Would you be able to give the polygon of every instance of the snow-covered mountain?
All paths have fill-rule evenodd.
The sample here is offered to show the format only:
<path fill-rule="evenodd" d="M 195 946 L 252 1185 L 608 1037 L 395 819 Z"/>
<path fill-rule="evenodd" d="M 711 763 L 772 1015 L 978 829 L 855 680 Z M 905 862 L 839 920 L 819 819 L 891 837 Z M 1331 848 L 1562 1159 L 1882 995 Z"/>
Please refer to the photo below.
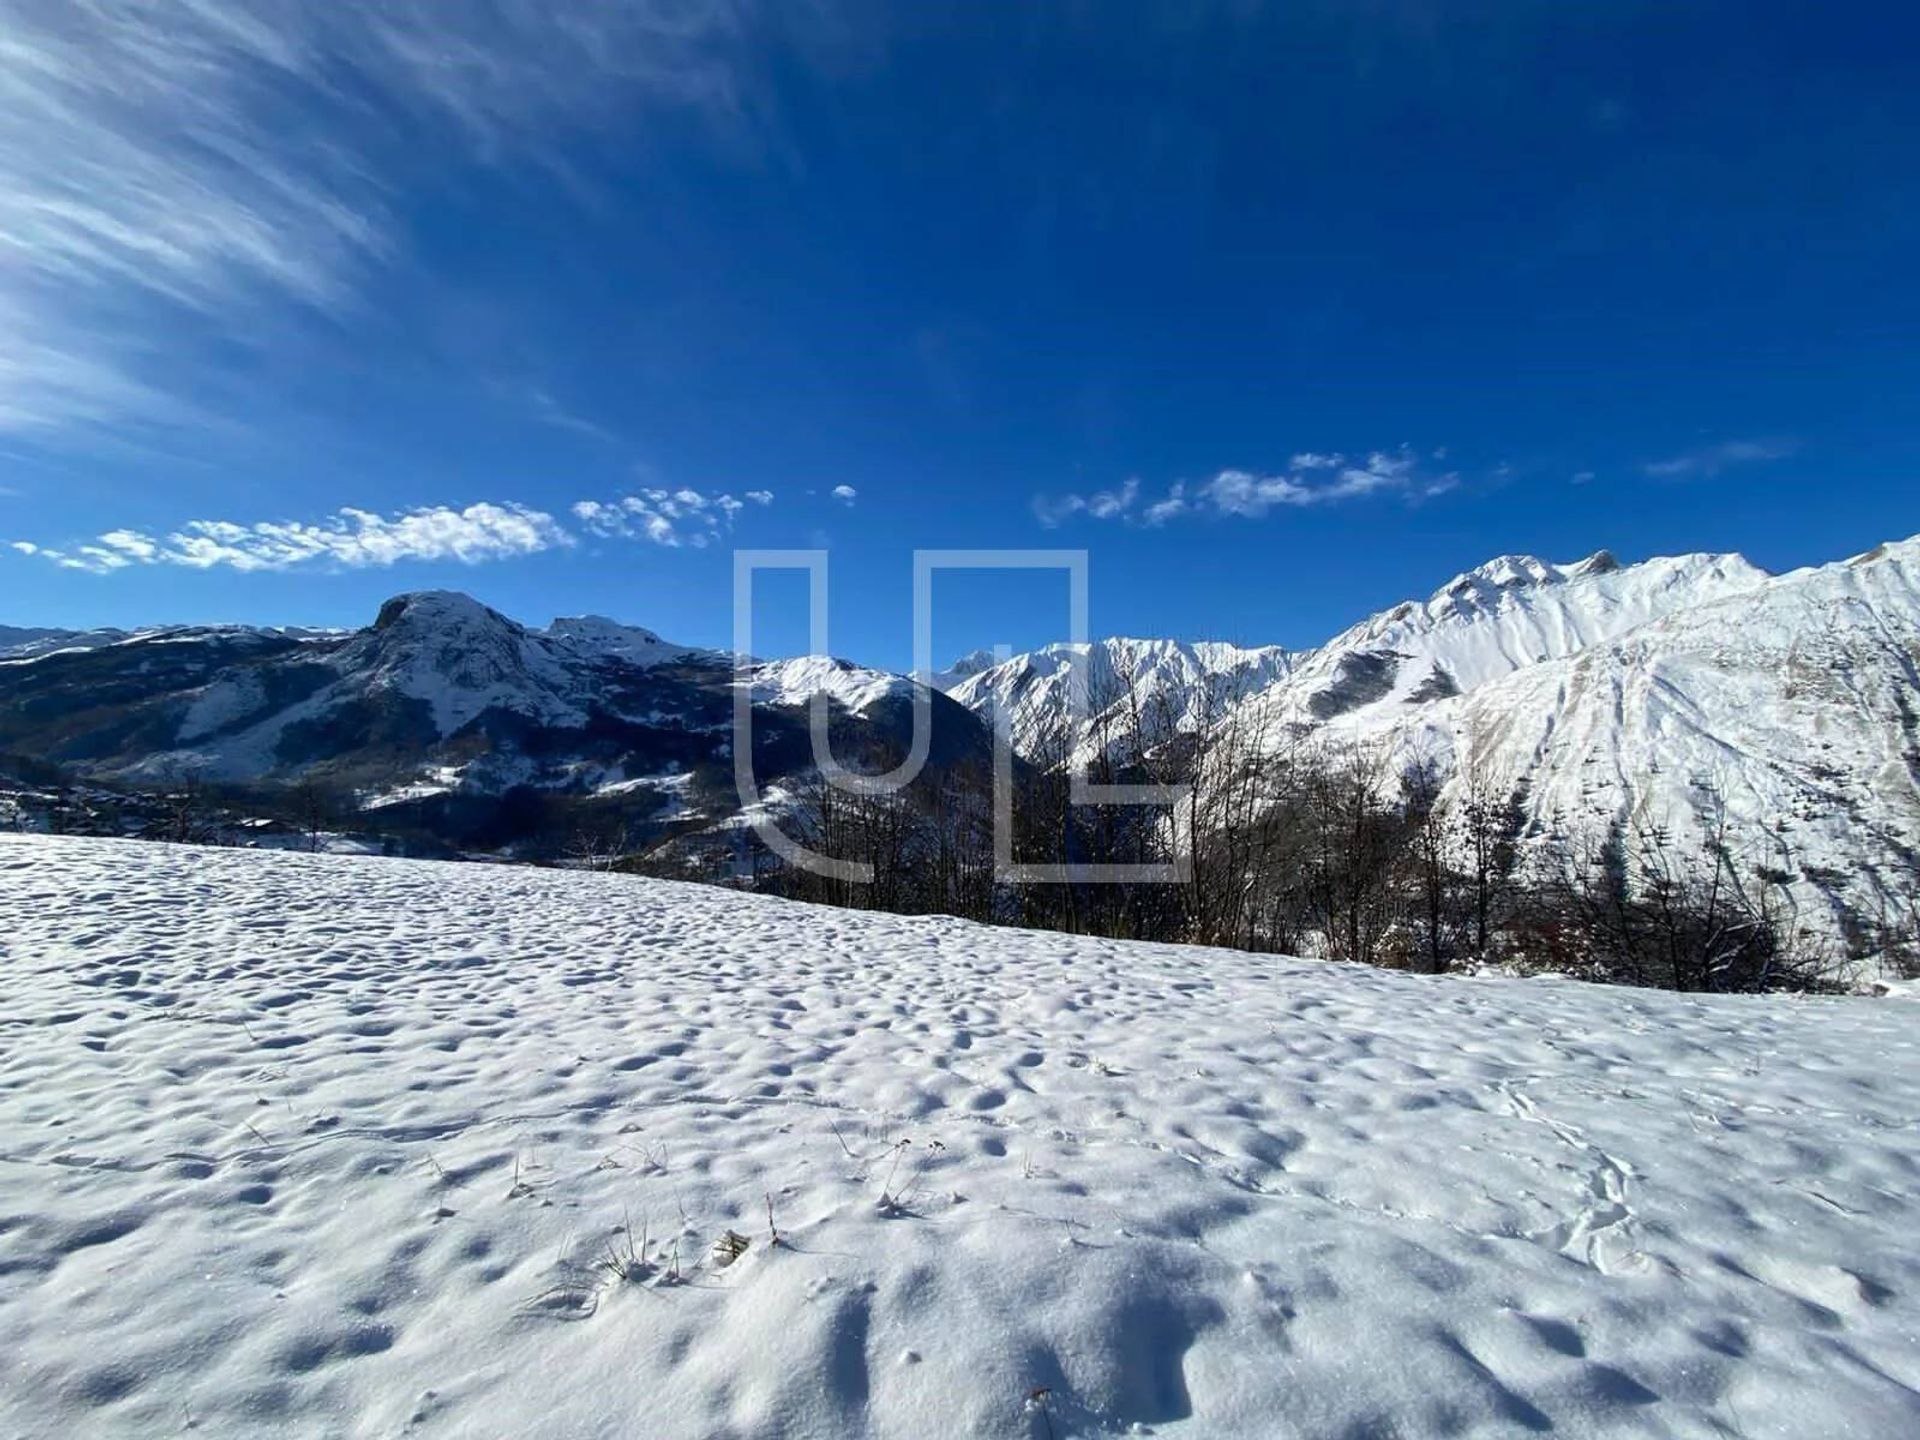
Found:
<path fill-rule="evenodd" d="M 952 698 L 989 720 L 1004 712 L 1017 752 L 1039 762 L 1058 758 L 1075 684 L 1083 685 L 1090 723 L 1078 741 L 1082 759 L 1102 748 L 1115 749 L 1137 728 L 1154 738 L 1213 722 L 1236 705 L 1264 693 L 1291 673 L 1300 657 L 1279 647 L 1249 649 L 1221 643 L 1116 638 L 1085 644 L 1057 644 L 979 669 L 986 652 L 978 652 L 943 674 L 958 677 L 945 687 Z"/>
<path fill-rule="evenodd" d="M 824 694 L 852 713 L 863 713 L 886 700 L 911 701 L 915 683 L 903 677 L 827 656 L 805 656 L 782 660 L 762 662 L 753 666 L 742 683 L 748 686 L 756 703 L 790 706 L 808 705 L 815 694 Z"/>
<path fill-rule="evenodd" d="M 1316 650 L 1295 653 L 1134 641 L 1044 649 L 971 674 L 950 692 L 988 717 L 1005 705 L 1016 744 L 1034 760 L 1049 760 L 1065 711 L 1065 672 L 1091 655 L 1098 677 L 1139 669 L 1188 727 L 1217 716 L 1223 679 L 1238 697 L 1226 719 L 1276 751 L 1310 738 L 1382 746 L 1398 758 L 1429 757 L 1455 778 L 1470 763 L 1501 787 L 1524 786 L 1535 830 L 1605 827 L 1638 816 L 1700 838 L 1704 815 L 1724 807 L 1735 843 L 1795 877 L 1804 915 L 1819 928 L 1873 912 L 1883 887 L 1911 879 L 1920 855 L 1920 538 L 1775 578 L 1737 555 L 1694 554 L 1623 565 L 1604 551 L 1568 566 L 1508 555 L 1459 575 L 1424 601 L 1408 601 L 1358 624 Z"/>
<path fill-rule="evenodd" d="M 994 651 L 981 647 L 961 657 L 942 670 L 934 672 L 930 679 L 932 686 L 944 693 L 949 693 L 963 682 L 994 667 L 998 662 Z"/>
<path fill-rule="evenodd" d="M 363 631 L 317 633 L 242 627 L 177 628 L 66 644 L 56 635 L 21 641 L 17 658 L 0 660 L 0 752 L 56 764 L 84 777 L 148 783 L 185 774 L 241 786 L 315 780 L 372 811 L 414 806 L 425 829 L 438 833 L 471 828 L 449 805 L 478 812 L 516 788 L 618 803 L 626 809 L 685 820 L 722 818 L 734 803 L 731 770 L 734 688 L 747 685 L 756 711 L 755 766 L 771 779 L 804 767 L 812 760 L 804 705 L 816 692 L 828 695 L 850 752 L 902 747 L 911 721 L 911 681 L 820 657 L 737 666 L 731 654 L 673 644 L 652 631 L 596 617 L 557 620 L 544 629 L 525 626 L 460 593 L 431 591 L 395 596 Z M 936 695 L 937 756 L 986 745 L 986 731 L 966 709 Z M 705 807 L 689 807 L 689 776 L 709 776 Z"/>
<path fill-rule="evenodd" d="M 674 644 L 645 628 L 624 624 L 599 616 L 556 618 L 544 633 L 549 639 L 563 643 L 579 652 L 642 667 L 694 660 L 714 653 Z"/>
<path fill-rule="evenodd" d="M 1152 708 L 1179 716 L 1181 729 L 1218 718 L 1225 709 L 1283 731 L 1340 721 L 1345 732 L 1373 732 L 1393 727 L 1412 707 L 1458 695 L 1525 667 L 1573 654 L 1679 609 L 1752 589 L 1768 576 L 1736 555 L 1694 555 L 1624 566 L 1602 551 L 1573 565 L 1555 565 L 1530 556 L 1505 556 L 1463 573 L 1422 602 L 1408 601 L 1354 626 L 1319 648 L 1304 651 L 1157 640 L 1115 639 L 1077 646 L 1055 645 L 980 668 L 978 653 L 956 668 L 962 675 L 947 692 L 986 717 L 1005 709 L 1017 747 L 1037 759 L 1056 738 L 1074 671 L 1085 667 L 1096 714 L 1148 694 L 1161 697 Z"/>
<path fill-rule="evenodd" d="M 115 630 L 82 631 L 39 627 L 16 627 L 0 625 L 0 660 L 31 658 L 57 650 L 78 648 L 91 649 L 126 638 L 126 632 Z"/>
<path fill-rule="evenodd" d="M 1641 815 L 1702 843 L 1704 818 L 1724 809 L 1735 842 L 1761 861 L 1795 875 L 1804 918 L 1823 930 L 1843 915 L 1872 916 L 1882 893 L 1909 884 L 1920 867 L 1920 539 L 1882 546 L 1851 560 L 1772 577 L 1673 611 L 1604 640 L 1489 680 L 1456 697 L 1394 717 L 1381 733 L 1402 752 L 1432 754 L 1455 771 L 1479 765 L 1504 785 L 1523 780 L 1535 823 L 1564 829 Z"/>
<path fill-rule="evenodd" d="M 1286 677 L 1257 698 L 1263 719 L 1285 725 L 1312 725 L 1339 719 L 1347 730 L 1362 732 L 1391 726 L 1411 707 L 1463 693 L 1527 667 L 1569 656 L 1672 613 L 1752 589 L 1768 577 L 1739 555 L 1690 555 L 1623 566 L 1604 550 L 1572 565 L 1555 565 L 1530 556 L 1504 556 L 1457 576 L 1423 602 L 1408 601 L 1362 622 L 1300 659 Z"/>
<path fill-rule="evenodd" d="M 1883 546 L 1855 559 L 1773 578 L 1737 555 L 1688 555 L 1623 565 L 1603 552 L 1564 566 L 1527 556 L 1499 557 L 1306 651 L 1132 639 L 1050 647 L 998 663 L 978 652 L 935 677 L 936 758 L 985 749 L 988 726 L 1004 711 L 1018 749 L 1036 764 L 1058 760 L 1071 686 L 1084 678 L 1097 720 L 1079 754 L 1126 744 L 1136 721 L 1152 739 L 1234 723 L 1276 749 L 1315 737 L 1431 758 L 1452 773 L 1470 765 L 1504 787 L 1524 786 L 1535 830 L 1605 827 L 1637 815 L 1698 835 L 1702 814 L 1724 805 L 1738 843 L 1794 876 L 1806 909 L 1870 914 L 1882 889 L 1913 874 L 1920 841 L 1920 538 Z M 121 632 L 0 631 L 0 752 L 64 766 L 92 779 L 152 780 L 185 771 L 240 784 L 315 778 L 374 807 L 413 806 L 436 834 L 457 823 L 448 806 L 528 788 L 716 821 L 732 811 L 730 730 L 736 686 L 746 685 L 759 720 L 755 761 L 771 781 L 811 765 L 805 703 L 826 693 L 853 754 L 906 750 L 915 682 L 823 656 L 736 666 L 730 654 L 676 645 L 651 631 L 592 616 L 528 628 L 459 593 L 426 592 L 396 597 L 360 632 L 315 632 L 228 626 Z"/>
<path fill-rule="evenodd" d="M 321 640 L 338 638 L 347 632 L 307 627 L 226 625 L 162 625 L 131 631 L 114 628 L 83 630 L 53 628 L 0 626 L 0 662 L 35 659 L 59 652 L 75 653 L 96 650 L 134 640 L 165 640 L 177 642 L 223 634 L 266 635 L 293 640 Z"/>

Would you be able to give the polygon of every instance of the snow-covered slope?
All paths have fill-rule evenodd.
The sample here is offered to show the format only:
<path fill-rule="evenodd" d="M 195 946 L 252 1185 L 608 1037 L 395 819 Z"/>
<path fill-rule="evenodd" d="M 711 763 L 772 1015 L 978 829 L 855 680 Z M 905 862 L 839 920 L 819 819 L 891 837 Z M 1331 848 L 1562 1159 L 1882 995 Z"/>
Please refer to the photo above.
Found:
<path fill-rule="evenodd" d="M 1082 743 L 1083 760 L 1103 742 L 1111 749 L 1131 734 L 1136 710 L 1141 728 L 1157 739 L 1165 730 L 1185 731 L 1216 718 L 1238 703 L 1263 692 L 1290 673 L 1300 657 L 1277 646 L 1251 649 L 1226 644 L 1116 638 L 1087 644 L 1058 644 L 993 665 L 978 651 L 944 673 L 950 696 L 989 721 L 1004 713 L 1017 751 L 1034 760 L 1054 759 L 1074 686 L 1083 683 L 1091 721 Z"/>
<path fill-rule="evenodd" d="M 584 1437 L 1052 1437 L 1652 1436 L 1894 1440 L 1920 1432 L 1920 1267 L 1911 1197 L 1920 1167 L 1920 1034 L 1906 1001 L 1678 997 L 1546 981 L 1432 979 L 1237 953 L 1143 946 L 841 911 L 610 876 L 0 836 L 0 954 L 8 978 L 0 1105 L 0 1434 L 30 1440 L 167 1434 Z"/>
<path fill-rule="evenodd" d="M 1687 555 L 1622 566 L 1604 551 L 1570 566 L 1507 555 L 1458 576 L 1423 602 L 1404 602 L 1309 652 L 1231 651 L 1227 669 L 1207 663 L 1208 648 L 1119 640 L 1093 649 L 1100 675 L 1125 669 L 1102 656 L 1134 654 L 1191 725 L 1196 714 L 1219 713 L 1204 701 L 1210 676 L 1231 674 L 1243 698 L 1226 720 L 1278 751 L 1308 735 L 1430 758 L 1453 770 L 1473 758 L 1501 788 L 1525 783 L 1533 829 L 1600 833 L 1622 817 L 1638 816 L 1701 839 L 1703 816 L 1724 804 L 1735 844 L 1753 860 L 1793 873 L 1803 922 L 1833 940 L 1878 911 L 1883 891 L 1909 885 L 1920 864 L 1920 538 L 1887 545 L 1853 559 L 1773 578 L 1737 555 Z M 950 692 L 986 717 L 1008 706 L 1016 745 L 1043 761 L 1065 713 L 1064 669 L 1086 652 L 1058 646 L 974 673 Z"/>
<path fill-rule="evenodd" d="M 27 658 L 61 647 L 84 642 L 86 632 L 40 627 L 20 627 L 0 625 L 0 660 Z"/>
<path fill-rule="evenodd" d="M 1795 874 L 1804 918 L 1825 932 L 1838 902 L 1860 917 L 1874 914 L 1881 889 L 1909 884 L 1920 865 L 1920 539 L 1888 545 L 1842 563 L 1792 572 L 1681 610 L 1559 659 L 1518 669 L 1454 699 L 1396 718 L 1387 734 L 1404 749 L 1484 765 L 1502 787 L 1524 780 L 1538 826 L 1598 826 L 1622 816 L 1643 815 L 1700 840 L 1700 816 L 1724 804 L 1737 842 L 1759 861 Z"/>
<path fill-rule="evenodd" d="M 823 694 L 849 711 L 859 714 L 887 699 L 911 699 L 914 682 L 899 676 L 830 657 L 813 655 L 755 663 L 741 683 L 747 684 L 756 702 L 785 706 L 805 705 L 817 694 Z"/>
<path fill-rule="evenodd" d="M 953 662 L 944 669 L 935 672 L 929 678 L 933 687 L 944 693 L 949 693 L 963 682 L 990 669 L 998 662 L 992 650 L 981 648 L 968 653 Z"/>
<path fill-rule="evenodd" d="M 714 653 L 674 644 L 645 628 L 623 624 L 600 616 L 557 618 L 544 633 L 551 639 L 562 642 L 589 656 L 617 660 L 626 664 L 647 666 L 688 661 L 704 657 L 724 659 Z"/>
<path fill-rule="evenodd" d="M 1396 723 L 1408 707 L 1466 692 L 1530 666 L 1575 654 L 1661 617 L 1751 590 L 1767 575 L 1737 555 L 1690 555 L 1621 566 L 1604 551 L 1576 564 L 1561 567 L 1529 556 L 1504 556 L 1454 578 L 1423 603 L 1407 602 L 1355 626 L 1307 656 L 1257 700 L 1260 717 L 1275 726 L 1310 725 L 1340 717 L 1350 730 L 1376 729 Z"/>
<path fill-rule="evenodd" d="M 732 655 L 670 643 L 649 630 L 596 617 L 560 619 L 544 630 L 523 625 L 460 593 L 430 591 L 397 596 L 361 631 L 325 634 L 242 627 L 180 629 L 62 644 L 53 636 L 30 642 L 51 653 L 0 663 L 0 749 L 78 766 L 91 775 L 144 780 L 190 772 L 230 782 L 279 782 L 306 775 L 353 788 L 377 808 L 450 794 L 488 797 L 521 785 L 619 794 L 635 779 L 725 760 L 736 671 Z M 877 701 L 910 694 L 910 681 L 822 657 L 753 664 L 746 672 L 756 703 L 784 710 L 822 692 L 869 728 L 891 732 L 901 717 L 879 711 Z M 980 731 L 966 712 L 955 709 L 946 723 Z M 804 730 L 804 717 L 786 716 L 771 729 Z"/>
<path fill-rule="evenodd" d="M 372 629 L 358 633 L 333 659 L 345 686 L 356 692 L 386 692 L 427 703 L 439 734 L 448 736 L 490 709 L 503 708 L 546 724 L 576 727 L 586 719 L 585 697 L 565 654 L 567 643 L 525 628 L 461 593 L 438 591 L 401 596 L 384 605 Z M 323 692 L 321 704 L 338 696 Z"/>

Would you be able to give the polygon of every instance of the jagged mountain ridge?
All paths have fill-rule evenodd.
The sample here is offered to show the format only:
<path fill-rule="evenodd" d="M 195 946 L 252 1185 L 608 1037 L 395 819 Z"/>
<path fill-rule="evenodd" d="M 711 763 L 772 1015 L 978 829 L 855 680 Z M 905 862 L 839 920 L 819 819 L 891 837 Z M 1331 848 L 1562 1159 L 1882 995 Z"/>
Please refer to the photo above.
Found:
<path fill-rule="evenodd" d="M 1085 674 L 1097 711 L 1136 707 L 1152 730 L 1243 723 L 1277 749 L 1314 735 L 1432 759 L 1451 774 L 1472 762 L 1525 789 L 1534 827 L 1596 827 L 1647 814 L 1695 834 L 1709 792 L 1722 798 L 1743 842 L 1803 878 L 1806 904 L 1862 912 L 1920 856 L 1920 606 L 1920 538 L 1775 578 L 1736 555 L 1685 555 L 1623 565 L 1604 552 L 1570 565 L 1507 555 L 1459 575 L 1425 599 L 1392 606 L 1311 651 L 1130 639 L 1052 646 L 996 664 L 978 653 L 934 678 L 938 734 L 977 751 L 1001 707 L 1028 761 L 1057 761 L 1069 684 Z M 366 630 L 330 633 L 222 625 L 125 633 L 0 631 L 0 750 L 52 761 L 87 775 L 149 782 L 184 769 L 226 780 L 284 784 L 309 775 L 352 790 L 366 806 L 414 805 L 428 825 L 444 823 L 432 805 L 533 789 L 684 810 L 690 775 L 712 776 L 707 819 L 732 807 L 729 742 L 736 667 L 727 653 L 676 645 L 651 631 L 592 616 L 528 628 L 461 594 L 425 591 L 394 598 Z M 771 777 L 804 771 L 812 761 L 802 706 L 825 692 L 854 750 L 905 748 L 915 682 L 824 656 L 751 665 L 743 679 L 760 720 L 756 760 Z"/>
<path fill-rule="evenodd" d="M 1360 623 L 1303 657 L 1282 682 L 1256 698 L 1264 719 L 1287 727 L 1340 720 L 1349 729 L 1363 731 L 1392 725 L 1406 707 L 1462 694 L 1524 668 L 1569 656 L 1677 611 L 1754 589 L 1769 576 L 1739 555 L 1699 554 L 1657 558 L 1624 567 L 1604 550 L 1572 565 L 1556 565 L 1531 556 L 1504 556 L 1458 575 L 1423 602 L 1405 602 Z"/>
<path fill-rule="evenodd" d="M 731 754 L 735 685 L 747 686 L 755 716 L 755 769 L 769 781 L 805 768 L 812 759 L 803 703 L 818 691 L 828 694 L 837 732 L 849 754 L 903 749 L 911 721 L 910 682 L 842 662 L 815 660 L 756 663 L 738 671 L 730 654 L 673 644 L 651 631 L 596 617 L 558 620 L 544 630 L 525 626 L 460 593 L 427 590 L 394 597 L 363 630 L 317 634 L 245 627 L 179 628 L 70 643 L 31 657 L 0 659 L 0 751 L 52 763 L 83 777 L 149 785 L 185 774 L 235 785 L 286 786 L 310 779 L 348 796 L 363 813 L 412 806 L 422 827 L 484 830 L 488 804 L 519 790 L 612 801 L 644 815 L 649 807 L 678 819 L 722 820 L 735 810 Z M 965 709 L 936 695 L 936 758 L 986 746 L 986 729 Z"/>
<path fill-rule="evenodd" d="M 1578 830 L 1640 820 L 1674 829 L 1684 844 L 1705 845 L 1712 818 L 1724 812 L 1732 841 L 1754 860 L 1790 873 L 1803 921 L 1825 934 L 1874 915 L 1883 896 L 1902 893 L 1920 872 L 1920 539 L 1882 546 L 1844 562 L 1791 572 L 1681 609 L 1568 655 L 1526 667 L 1392 723 L 1382 735 L 1398 754 L 1435 756 L 1457 777 L 1476 764 L 1506 785 L 1524 781 L 1535 826 Z"/>
<path fill-rule="evenodd" d="M 1431 760 L 1458 794 L 1470 764 L 1501 789 L 1524 788 L 1531 830 L 1600 834 L 1613 825 L 1646 820 L 1700 845 L 1709 814 L 1724 810 L 1736 846 L 1791 875 L 1805 922 L 1827 934 L 1871 916 L 1883 893 L 1914 883 L 1920 852 L 1920 538 L 1888 544 L 1848 560 L 1773 577 L 1738 555 L 1693 554 L 1622 565 L 1605 551 L 1569 566 L 1507 555 L 1459 575 L 1422 602 L 1408 601 L 1366 619 L 1317 649 L 1293 654 L 1268 684 L 1236 696 L 1225 719 L 1274 752 L 1315 740 L 1377 748 L 1394 761 Z M 983 708 L 1009 703 L 1013 736 L 1040 759 L 1057 736 L 1060 693 L 1033 678 L 1056 663 L 1046 650 L 971 675 L 951 693 Z M 1160 669 L 1158 685 L 1212 684 L 1199 665 L 1188 678 Z M 1212 714 L 1220 707 L 1175 696 L 1175 708 Z M 1083 734 L 1078 757 L 1088 759 L 1098 743 Z"/>
<path fill-rule="evenodd" d="M 1529 556 L 1504 556 L 1458 575 L 1423 602 L 1408 601 L 1368 618 L 1318 648 L 1303 651 L 1156 640 L 1106 640 L 1087 646 L 1054 645 L 972 672 L 948 689 L 954 698 L 985 715 L 1005 706 L 1015 745 L 1034 758 L 1057 740 L 1070 674 L 1089 661 L 1095 715 L 1114 706 L 1115 681 L 1133 677 L 1188 729 L 1229 709 L 1282 733 L 1339 719 L 1347 731 L 1389 729 L 1408 706 L 1448 698 L 1528 666 L 1572 654 L 1678 609 L 1751 589 L 1768 576 L 1737 555 L 1689 555 L 1624 566 L 1602 551 L 1573 565 L 1557 565 Z M 1081 736 L 1081 759 L 1096 742 Z"/>
<path fill-rule="evenodd" d="M 1056 644 L 981 668 L 986 652 L 976 652 L 936 679 L 953 698 L 990 722 L 1004 712 L 1016 751 L 1038 763 L 1060 758 L 1068 730 L 1069 705 L 1075 684 L 1081 685 L 1089 723 L 1078 744 L 1081 757 L 1123 746 L 1135 723 L 1154 740 L 1216 721 L 1231 707 L 1264 693 L 1291 673 L 1302 657 L 1281 647 L 1245 648 L 1224 643 L 1114 638 L 1083 644 Z"/>

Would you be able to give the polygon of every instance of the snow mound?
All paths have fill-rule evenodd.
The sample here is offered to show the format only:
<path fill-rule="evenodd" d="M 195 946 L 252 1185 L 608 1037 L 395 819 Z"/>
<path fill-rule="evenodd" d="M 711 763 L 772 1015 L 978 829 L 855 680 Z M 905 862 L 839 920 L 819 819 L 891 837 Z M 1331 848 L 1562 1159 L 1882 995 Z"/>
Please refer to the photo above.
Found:
<path fill-rule="evenodd" d="M 1910 1196 L 1920 1167 L 1920 1039 L 1900 1001 L 1685 998 L 1544 981 L 1428 979 L 1228 952 L 1145 946 L 801 906 L 710 889 L 574 873 L 0 836 L 0 925 L 9 982 L 0 1059 L 0 1433 L 844 1437 L 1641 1435 L 1783 1437 L 1920 1434 L 1920 1277 Z"/>

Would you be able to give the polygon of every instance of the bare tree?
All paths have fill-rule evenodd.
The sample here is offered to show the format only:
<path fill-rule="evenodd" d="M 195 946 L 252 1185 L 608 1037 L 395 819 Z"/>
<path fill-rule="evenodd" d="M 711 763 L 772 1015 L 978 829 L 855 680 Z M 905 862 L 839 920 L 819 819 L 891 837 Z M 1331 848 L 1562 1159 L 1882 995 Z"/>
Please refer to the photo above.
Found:
<path fill-rule="evenodd" d="M 1693 992 L 1740 992 L 1833 987 L 1831 958 L 1798 934 L 1785 874 L 1737 850 L 1723 798 L 1715 787 L 1703 784 L 1695 789 L 1701 837 L 1697 844 L 1682 843 L 1669 825 L 1644 813 L 1614 820 L 1599 841 L 1554 837 L 1542 853 L 1543 880 L 1529 892 L 1529 916 L 1517 935 L 1516 954 L 1530 965 L 1570 971 L 1586 978 Z"/>
<path fill-rule="evenodd" d="M 313 777 L 307 774 L 295 786 L 291 796 L 294 822 L 299 829 L 306 849 L 310 852 L 317 852 L 323 848 L 325 834 L 329 831 L 333 806 L 331 794 Z"/>
<path fill-rule="evenodd" d="M 192 766 L 171 765 L 163 771 L 160 798 L 163 820 L 163 838 L 174 843 L 209 843 L 213 837 L 207 788 L 203 776 Z"/>
<path fill-rule="evenodd" d="M 1068 931 L 1265 948 L 1441 973 L 1473 954 L 1604 980 L 1691 990 L 1817 987 L 1830 983 L 1821 958 L 1796 930 L 1787 872 L 1743 850 L 1717 787 L 1701 784 L 1688 808 L 1690 844 L 1642 812 L 1530 834 L 1526 786 L 1497 775 L 1479 745 L 1452 778 L 1428 755 L 1394 766 L 1385 748 L 1327 741 L 1245 703 L 1228 682 L 1175 696 L 1152 683 L 1138 656 L 1119 650 L 1091 676 L 1087 733 L 1037 721 L 1016 774 L 1014 857 L 1043 864 L 1189 862 L 1179 883 L 1003 885 L 994 877 L 993 778 L 986 765 L 953 767 L 894 795 L 846 793 L 815 776 L 793 788 L 794 821 L 815 850 L 874 867 L 868 884 L 781 870 L 775 884 L 805 898 L 895 911 L 936 910 Z M 1177 807 L 1073 805 L 1076 762 L 1095 785 L 1138 783 L 1183 788 Z"/>
<path fill-rule="evenodd" d="M 1476 957 L 1489 958 L 1494 934 L 1515 886 L 1520 856 L 1519 843 L 1526 821 L 1528 792 L 1525 779 L 1505 781 L 1495 773 L 1487 744 L 1475 741 L 1456 779 L 1460 798 L 1456 811 L 1453 836 L 1470 885 L 1472 922 L 1470 944 Z"/>
<path fill-rule="evenodd" d="M 1397 892 L 1392 880 L 1404 838 L 1404 819 L 1382 801 L 1384 762 L 1381 752 L 1350 745 L 1326 748 L 1304 774 L 1300 811 L 1309 841 L 1305 856 L 1306 893 L 1313 921 L 1331 958 L 1377 964 L 1397 918 Z"/>
<path fill-rule="evenodd" d="M 1405 764 L 1401 778 L 1402 807 L 1406 823 L 1406 862 L 1411 877 L 1414 903 L 1410 908 L 1416 940 L 1412 967 L 1433 975 L 1449 970 L 1456 956 L 1461 928 L 1459 913 L 1460 878 L 1450 862 L 1450 819 L 1440 767 L 1431 755 L 1416 755 Z"/>
<path fill-rule="evenodd" d="M 561 846 L 561 858 L 568 867 L 605 872 L 615 869 L 632 850 L 631 838 L 626 827 L 618 817 L 582 816 L 570 830 Z"/>

